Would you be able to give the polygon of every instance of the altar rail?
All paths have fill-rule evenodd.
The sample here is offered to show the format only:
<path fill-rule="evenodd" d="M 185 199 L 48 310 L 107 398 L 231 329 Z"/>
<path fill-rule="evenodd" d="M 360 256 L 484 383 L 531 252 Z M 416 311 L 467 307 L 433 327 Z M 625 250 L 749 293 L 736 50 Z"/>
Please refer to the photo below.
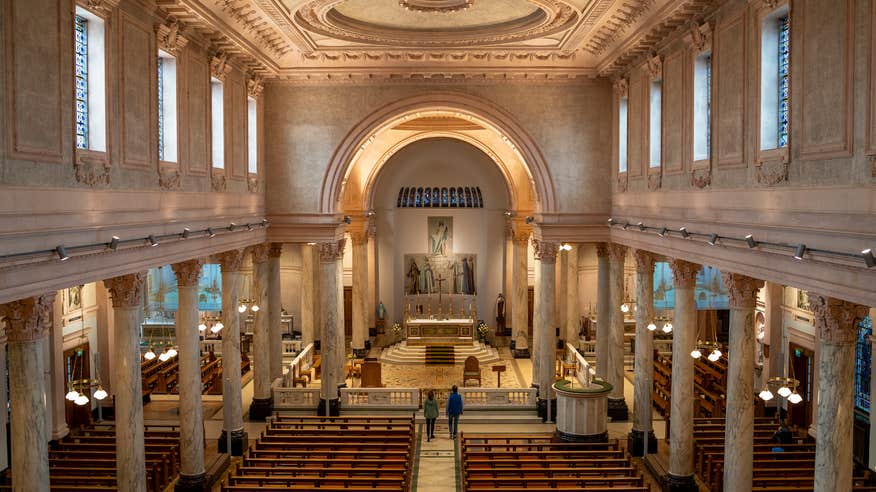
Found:
<path fill-rule="evenodd" d="M 459 392 L 463 398 L 465 409 L 476 410 L 507 409 L 536 410 L 536 396 L 537 390 L 534 388 L 459 388 Z"/>
<path fill-rule="evenodd" d="M 272 384 L 272 390 L 274 410 L 316 410 L 320 397 L 320 388 L 292 388 L 282 386 L 282 378 L 276 378 Z"/>
<path fill-rule="evenodd" d="M 282 381 L 284 387 L 290 387 L 294 386 L 292 379 L 295 374 L 302 374 L 311 368 L 314 350 L 313 343 L 310 343 L 293 359 L 283 371 L 283 377 Z"/>
<path fill-rule="evenodd" d="M 416 388 L 340 388 L 341 407 L 345 409 L 386 409 L 416 411 L 420 405 L 420 390 Z"/>
<path fill-rule="evenodd" d="M 578 343 L 578 350 L 582 355 L 595 357 L 596 353 L 596 340 L 580 340 Z M 653 347 L 662 355 L 671 355 L 672 351 L 672 339 L 655 339 L 653 341 Z M 624 342 L 624 351 L 626 355 L 631 355 L 631 344 Z"/>

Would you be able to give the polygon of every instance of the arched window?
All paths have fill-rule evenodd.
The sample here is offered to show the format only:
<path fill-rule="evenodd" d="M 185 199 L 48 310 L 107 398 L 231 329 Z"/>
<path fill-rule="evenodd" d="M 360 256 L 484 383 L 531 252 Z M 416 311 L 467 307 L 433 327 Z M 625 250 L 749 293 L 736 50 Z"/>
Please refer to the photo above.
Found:
<path fill-rule="evenodd" d="M 397 208 L 398 208 L 402 207 L 403 199 L 404 194 L 406 190 L 404 187 L 399 190 L 398 198 L 397 199 Z"/>
<path fill-rule="evenodd" d="M 441 206 L 444 207 L 449 207 L 449 192 L 447 188 L 446 187 L 441 189 Z"/>
<path fill-rule="evenodd" d="M 401 187 L 399 191 L 396 204 L 397 208 L 483 208 L 483 197 L 479 187 L 469 186 L 465 187 Z"/>
<path fill-rule="evenodd" d="M 483 208 L 484 206 L 483 197 L 481 191 L 479 187 L 476 187 L 477 199 L 477 207 L 479 208 Z"/>
<path fill-rule="evenodd" d="M 451 188 L 450 191 L 450 206 L 453 207 L 458 207 L 459 205 L 459 200 L 458 193 L 456 188 Z"/>
<path fill-rule="evenodd" d="M 421 207 L 422 205 L 422 188 L 417 188 L 415 192 L 415 207 Z"/>
<path fill-rule="evenodd" d="M 431 188 L 427 187 L 424 190 L 422 198 L 422 206 L 425 207 L 431 207 Z"/>

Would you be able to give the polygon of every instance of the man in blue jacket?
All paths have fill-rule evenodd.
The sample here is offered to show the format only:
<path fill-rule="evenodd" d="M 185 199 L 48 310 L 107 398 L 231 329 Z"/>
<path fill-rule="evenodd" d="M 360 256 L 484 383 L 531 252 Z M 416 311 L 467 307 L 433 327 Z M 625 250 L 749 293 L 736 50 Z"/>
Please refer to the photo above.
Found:
<path fill-rule="evenodd" d="M 454 384 L 452 387 L 452 391 L 447 401 L 446 411 L 448 419 L 450 439 L 455 439 L 457 436 L 457 432 L 459 417 L 463 412 L 463 401 L 461 396 L 458 392 L 458 387 Z"/>

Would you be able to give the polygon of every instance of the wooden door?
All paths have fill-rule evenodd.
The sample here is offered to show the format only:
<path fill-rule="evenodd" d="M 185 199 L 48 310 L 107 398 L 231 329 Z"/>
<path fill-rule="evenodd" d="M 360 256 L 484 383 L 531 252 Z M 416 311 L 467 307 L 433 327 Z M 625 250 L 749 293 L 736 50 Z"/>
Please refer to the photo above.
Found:
<path fill-rule="evenodd" d="M 344 286 L 343 294 L 344 316 L 344 322 L 345 338 L 352 338 L 352 286 Z"/>
<path fill-rule="evenodd" d="M 813 370 L 814 352 L 793 343 L 789 343 L 789 371 L 788 375 L 800 381 L 798 392 L 803 398 L 801 402 L 795 405 L 788 403 L 788 419 L 791 424 L 797 426 L 802 429 L 808 428 L 812 421 L 812 410 L 814 398 L 812 385 L 813 377 Z"/>
<path fill-rule="evenodd" d="M 529 285 L 527 294 L 528 314 L 528 335 L 530 340 L 532 340 L 533 332 L 533 324 L 534 302 L 534 287 Z"/>
<path fill-rule="evenodd" d="M 90 379 L 90 352 L 88 342 L 72 349 L 65 351 L 63 355 L 65 363 L 65 373 L 67 382 L 85 379 Z M 91 403 L 81 406 L 77 405 L 73 402 L 65 399 L 65 412 L 67 424 L 71 429 L 83 425 L 90 423 L 91 417 Z M 91 391 L 87 387 L 81 389 L 77 387 L 76 390 L 92 399 Z M 63 397 L 69 391 L 69 387 L 65 387 Z"/>

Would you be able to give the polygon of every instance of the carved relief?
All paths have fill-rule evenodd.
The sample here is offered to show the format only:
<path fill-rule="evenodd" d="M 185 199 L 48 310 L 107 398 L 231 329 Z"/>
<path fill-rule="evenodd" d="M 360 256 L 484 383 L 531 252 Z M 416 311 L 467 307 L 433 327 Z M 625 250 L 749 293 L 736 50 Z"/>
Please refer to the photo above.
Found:
<path fill-rule="evenodd" d="M 252 263 L 257 264 L 264 263 L 268 261 L 269 253 L 269 248 L 268 244 L 260 244 L 249 247 L 249 249 L 252 256 Z"/>
<path fill-rule="evenodd" d="M 39 340 L 47 336 L 52 324 L 53 305 L 56 295 L 55 291 L 47 294 L 14 301 L 0 306 L 0 318 L 5 318 L 7 341 L 12 342 L 27 342 Z"/>
<path fill-rule="evenodd" d="M 174 165 L 171 166 L 159 165 L 159 184 L 162 190 L 175 190 L 180 188 L 181 184 L 181 174 L 178 166 Z"/>
<path fill-rule="evenodd" d="M 258 191 L 259 187 L 259 177 L 255 174 L 249 174 L 247 178 L 247 185 L 248 191 L 254 193 Z"/>
<path fill-rule="evenodd" d="M 647 59 L 647 70 L 649 75 L 652 80 L 661 79 L 663 70 L 663 61 L 662 56 L 658 55 L 654 55 Z"/>
<path fill-rule="evenodd" d="M 328 263 L 338 261 L 342 259 L 345 245 L 345 239 L 341 239 L 336 241 L 319 243 L 318 245 L 319 251 L 319 258 L 321 263 Z"/>
<path fill-rule="evenodd" d="M 86 8 L 98 15 L 106 18 L 110 16 L 114 8 L 118 7 L 120 0 L 85 0 L 83 3 Z"/>
<path fill-rule="evenodd" d="M 548 264 L 552 264 L 556 262 L 556 257 L 559 250 L 559 244 L 554 242 L 548 242 L 533 238 L 532 243 L 534 247 L 534 256 L 535 260 Z"/>
<path fill-rule="evenodd" d="M 176 276 L 178 286 L 183 287 L 196 287 L 201 273 L 203 261 L 199 259 L 195 259 L 173 264 L 171 266 Z"/>
<path fill-rule="evenodd" d="M 629 83 L 627 78 L 619 78 L 613 81 L 613 89 L 616 95 L 619 99 L 621 98 L 628 97 L 629 87 Z"/>
<path fill-rule="evenodd" d="M 79 150 L 77 149 L 75 157 L 74 168 L 76 181 L 94 187 L 100 185 L 109 185 L 111 181 L 111 174 L 110 176 L 111 165 L 105 153 L 101 153 Z"/>
<path fill-rule="evenodd" d="M 259 74 L 255 74 L 250 77 L 246 80 L 247 92 L 248 96 L 254 98 L 258 98 L 261 94 L 264 87 L 263 83 L 263 79 Z"/>
<path fill-rule="evenodd" d="M 143 302 L 146 282 L 146 272 L 139 272 L 104 280 L 104 284 L 110 293 L 113 307 L 120 308 L 130 308 L 141 307 Z"/>
<path fill-rule="evenodd" d="M 188 40 L 180 34 L 182 25 L 177 19 L 171 16 L 163 23 L 156 26 L 156 38 L 159 48 L 177 57 L 180 52 L 187 44 Z"/>
<path fill-rule="evenodd" d="M 224 172 L 225 171 L 213 168 L 211 176 L 211 184 L 213 191 L 222 192 L 226 191 L 227 185 L 226 177 Z"/>
<path fill-rule="evenodd" d="M 671 259 L 669 264 L 673 274 L 674 286 L 677 288 L 693 289 L 695 284 L 697 274 L 701 267 L 701 265 L 677 259 Z"/>
<path fill-rule="evenodd" d="M 639 273 L 653 274 L 654 270 L 654 265 L 656 261 L 656 258 L 654 254 L 645 250 L 635 249 L 632 253 L 636 263 L 637 271 Z"/>
<path fill-rule="evenodd" d="M 689 33 L 686 39 L 696 53 L 707 51 L 711 51 L 712 46 L 713 28 L 712 24 L 710 23 L 697 24 L 696 22 L 691 22 L 688 27 Z"/>
<path fill-rule="evenodd" d="M 838 344 L 855 344 L 857 332 L 857 321 L 868 315 L 869 307 L 858 304 L 810 292 L 808 297 L 810 310 L 815 314 L 815 326 L 819 339 L 827 343 Z"/>
<path fill-rule="evenodd" d="M 765 161 L 756 166 L 758 171 L 756 172 L 758 183 L 767 186 L 773 186 L 782 182 L 788 181 L 789 163 L 781 161 Z"/>
<path fill-rule="evenodd" d="M 662 184 L 662 174 L 659 170 L 656 172 L 648 174 L 648 189 L 651 191 L 655 191 L 661 188 Z"/>
<path fill-rule="evenodd" d="M 228 54 L 223 51 L 219 51 L 210 58 L 210 65 L 211 75 L 221 81 L 224 81 L 227 75 L 231 71 L 232 67 L 228 63 Z"/>
<path fill-rule="evenodd" d="M 234 249 L 216 255 L 218 261 L 221 267 L 221 272 L 239 272 L 242 268 L 245 255 L 243 250 L 239 249 Z"/>
<path fill-rule="evenodd" d="M 706 168 L 704 169 L 696 169 L 692 170 L 690 174 L 691 178 L 691 185 L 697 188 L 701 189 L 711 185 L 712 173 L 710 168 Z"/>
<path fill-rule="evenodd" d="M 729 304 L 731 308 L 755 309 L 758 291 L 764 286 L 764 281 L 757 279 L 734 273 L 722 272 L 722 279 L 729 293 Z"/>

